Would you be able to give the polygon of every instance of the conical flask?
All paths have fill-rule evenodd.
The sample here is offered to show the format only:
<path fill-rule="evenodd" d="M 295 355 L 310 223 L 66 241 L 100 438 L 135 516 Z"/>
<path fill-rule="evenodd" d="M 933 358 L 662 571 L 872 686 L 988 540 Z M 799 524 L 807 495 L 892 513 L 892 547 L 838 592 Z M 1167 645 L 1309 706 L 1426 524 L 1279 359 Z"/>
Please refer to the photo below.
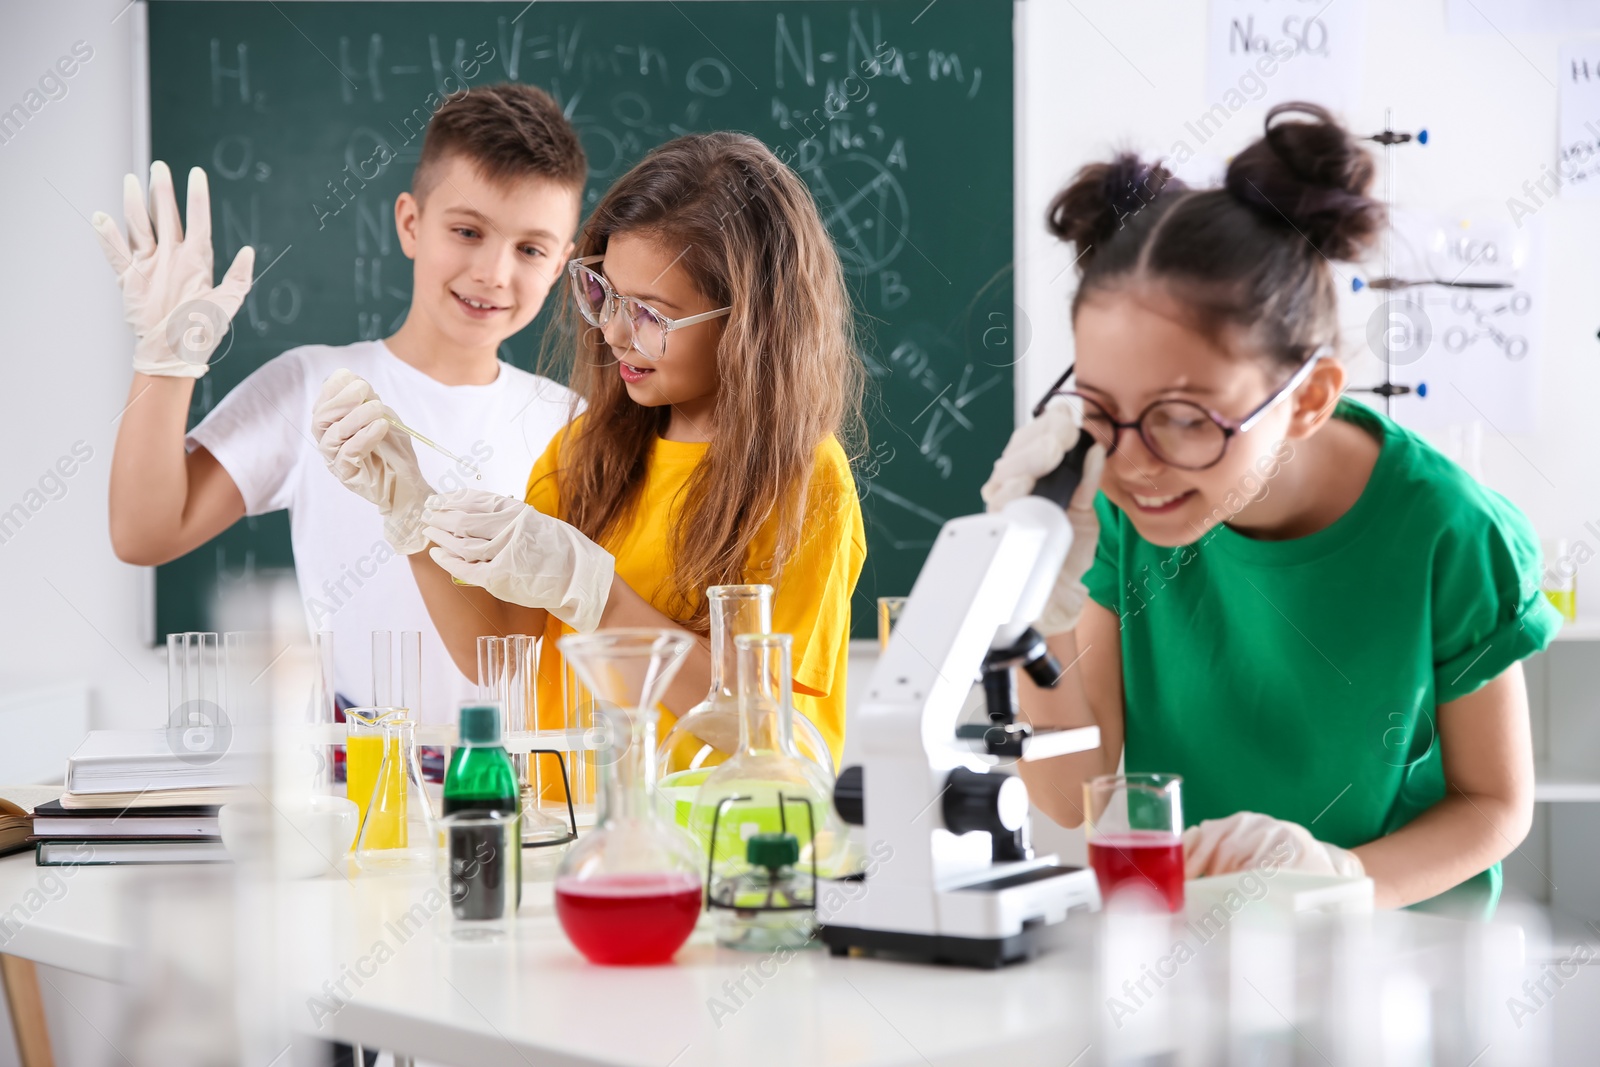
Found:
<path fill-rule="evenodd" d="M 357 836 L 379 776 L 386 744 L 382 723 L 391 718 L 403 717 L 406 713 L 404 708 L 384 706 L 346 708 L 346 740 L 346 795 L 357 807 Z"/>
<path fill-rule="evenodd" d="M 361 820 L 355 851 L 356 864 L 364 871 L 432 871 L 440 841 L 438 821 L 422 775 L 415 739 L 415 722 L 406 716 L 392 713 L 379 718 L 382 755 Z"/>
<path fill-rule="evenodd" d="M 562 637 L 559 648 L 596 699 L 595 724 L 602 740 L 592 753 L 599 777 L 598 823 L 569 850 L 557 872 L 554 887 L 556 913 L 569 939 L 591 962 L 603 964 L 666 963 L 690 935 L 703 905 L 699 855 L 691 838 L 659 815 L 653 803 L 655 734 L 659 699 L 694 642 L 690 634 L 674 630 L 622 629 Z"/>
<path fill-rule="evenodd" d="M 695 790 L 704 782 L 707 769 L 726 761 L 739 747 L 739 708 L 736 637 L 746 634 L 770 634 L 773 588 L 767 584 L 713 586 L 706 591 L 710 608 L 711 680 L 707 697 L 677 721 L 661 744 L 657 754 L 657 779 L 666 802 L 686 818 Z M 793 724 L 795 750 L 817 765 L 831 782 L 833 775 L 832 757 L 822 735 L 808 718 L 795 714 Z"/>
<path fill-rule="evenodd" d="M 786 634 L 749 634 L 737 636 L 740 729 L 739 752 L 711 770 L 695 796 L 690 815 L 690 829 L 705 856 L 710 856 L 714 879 L 739 876 L 749 870 L 745 843 L 753 834 L 790 834 L 799 840 L 801 867 L 815 865 L 818 876 L 835 878 L 850 871 L 848 836 L 832 810 L 833 777 L 798 752 L 793 740 L 791 636 Z"/>

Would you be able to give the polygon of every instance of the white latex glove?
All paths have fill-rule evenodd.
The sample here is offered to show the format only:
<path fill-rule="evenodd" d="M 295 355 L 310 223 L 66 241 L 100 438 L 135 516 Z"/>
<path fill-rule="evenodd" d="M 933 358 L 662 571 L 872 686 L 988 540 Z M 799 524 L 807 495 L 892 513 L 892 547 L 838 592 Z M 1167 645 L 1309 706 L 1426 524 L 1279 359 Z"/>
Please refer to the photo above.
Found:
<path fill-rule="evenodd" d="M 325 381 L 313 409 L 313 435 L 331 473 L 352 491 L 378 506 L 384 520 L 385 537 L 397 552 L 408 556 L 428 547 L 421 520 L 424 503 L 435 492 L 422 476 L 409 435 L 393 427 L 386 417 L 395 414 L 379 400 L 371 385 L 347 369 L 339 369 Z"/>
<path fill-rule="evenodd" d="M 165 163 L 157 160 L 151 167 L 148 210 L 137 178 L 130 173 L 124 177 L 124 211 L 128 230 L 126 240 L 110 216 L 97 211 L 91 219 L 105 255 L 116 272 L 123 293 L 125 317 L 136 337 L 134 370 L 147 375 L 198 378 L 206 373 L 210 359 L 251 287 L 255 250 L 248 246 L 241 248 L 220 284 L 213 287 L 213 257 L 208 183 L 203 169 L 192 168 L 188 182 L 187 238 L 180 222 L 171 173 Z"/>
<path fill-rule="evenodd" d="M 543 514 L 523 501 L 480 490 L 461 490 L 429 499 L 422 519 L 426 537 L 437 546 L 428 553 L 443 569 L 462 582 L 483 588 L 502 601 L 547 610 L 582 634 L 597 628 L 610 593 L 615 564 L 612 556 L 570 524 Z"/>
<path fill-rule="evenodd" d="M 1261 868 L 1267 866 L 1316 874 L 1358 877 L 1365 874 L 1363 863 L 1352 852 L 1315 839 L 1306 827 L 1253 812 L 1240 812 L 1222 819 L 1203 821 L 1183 833 L 1186 877 L 1193 878 Z"/>
<path fill-rule="evenodd" d="M 1080 431 L 1079 414 L 1071 401 L 1063 397 L 1053 400 L 1043 413 L 1015 430 L 981 492 L 990 513 L 999 511 L 1012 501 L 1030 494 L 1038 480 L 1058 467 L 1066 454 L 1077 444 Z M 1105 462 L 1105 448 L 1096 444 L 1085 457 L 1083 477 L 1066 510 L 1074 537 L 1045 609 L 1033 626 L 1046 637 L 1075 629 L 1089 594 L 1081 579 L 1093 563 L 1100 532 L 1094 504 Z"/>

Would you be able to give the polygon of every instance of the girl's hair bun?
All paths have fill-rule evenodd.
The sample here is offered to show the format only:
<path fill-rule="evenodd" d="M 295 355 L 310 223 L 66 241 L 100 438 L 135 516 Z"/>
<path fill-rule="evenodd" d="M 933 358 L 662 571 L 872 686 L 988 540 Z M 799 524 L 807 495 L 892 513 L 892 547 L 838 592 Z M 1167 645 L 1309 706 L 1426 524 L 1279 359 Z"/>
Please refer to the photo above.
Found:
<path fill-rule="evenodd" d="M 1304 101 L 1277 104 L 1267 113 L 1264 137 L 1240 152 L 1228 166 L 1225 185 L 1229 193 L 1270 221 L 1293 227 L 1319 252 L 1333 260 L 1357 260 L 1373 246 L 1387 221 L 1384 204 L 1368 195 L 1375 173 L 1374 159 L 1359 142 L 1322 107 Z M 1309 116 L 1310 120 L 1276 121 L 1287 115 Z"/>
<path fill-rule="evenodd" d="M 1135 215 L 1166 189 L 1182 189 L 1184 184 L 1160 163 L 1146 163 L 1133 153 L 1121 153 L 1111 161 L 1088 164 L 1079 170 L 1067 187 L 1052 200 L 1047 213 L 1048 228 L 1057 238 L 1076 245 L 1080 270 L 1087 265 L 1096 248 L 1103 245 Z"/>

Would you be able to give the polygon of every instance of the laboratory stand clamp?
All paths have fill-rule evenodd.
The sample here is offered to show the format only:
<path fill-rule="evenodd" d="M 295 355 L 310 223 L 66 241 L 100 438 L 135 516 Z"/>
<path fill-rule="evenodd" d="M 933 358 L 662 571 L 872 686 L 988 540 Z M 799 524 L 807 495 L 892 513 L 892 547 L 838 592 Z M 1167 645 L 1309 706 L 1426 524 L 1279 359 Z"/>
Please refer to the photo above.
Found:
<path fill-rule="evenodd" d="M 1039 732 L 1018 721 L 1015 670 L 1021 666 L 1039 686 L 1055 686 L 1062 670 L 1031 623 L 1041 612 L 1072 541 L 1064 510 L 1080 480 L 1087 438 L 1027 496 L 997 512 L 947 521 L 936 540 L 869 684 L 855 728 L 862 740 L 863 763 L 843 769 L 834 792 L 835 807 L 843 821 L 860 827 L 871 854 L 880 858 L 853 893 L 839 893 L 819 912 L 820 936 L 835 956 L 858 952 L 993 968 L 1039 953 L 1047 933 L 1071 913 L 1099 907 L 1093 871 L 1059 864 L 1055 855 L 1032 855 L 1028 793 L 1022 779 L 998 768 L 999 762 L 1048 758 L 1099 747 L 1098 727 Z M 989 721 L 958 728 L 959 715 L 974 683 L 982 682 Z"/>

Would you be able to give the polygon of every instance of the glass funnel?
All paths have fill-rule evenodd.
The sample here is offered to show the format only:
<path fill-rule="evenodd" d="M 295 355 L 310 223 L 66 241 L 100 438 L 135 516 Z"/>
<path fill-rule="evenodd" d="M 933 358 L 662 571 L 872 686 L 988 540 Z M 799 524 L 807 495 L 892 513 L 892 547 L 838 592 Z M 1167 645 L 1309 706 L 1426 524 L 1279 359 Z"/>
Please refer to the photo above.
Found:
<path fill-rule="evenodd" d="M 554 886 L 556 913 L 569 939 L 591 962 L 603 964 L 646 964 L 667 962 L 692 932 L 702 905 L 699 854 L 693 843 L 677 826 L 659 816 L 651 798 L 655 778 L 654 743 L 659 700 L 694 642 L 690 634 L 673 630 L 620 629 L 563 637 L 558 646 L 595 698 L 595 725 L 601 740 L 592 753 L 599 777 L 598 824 L 572 847 L 558 869 Z"/>
<path fill-rule="evenodd" d="M 657 776 L 661 798 L 670 809 L 678 813 L 680 825 L 684 825 L 696 790 L 704 781 L 711 767 L 718 766 L 738 750 L 740 734 L 736 639 L 741 634 L 770 634 L 773 594 L 770 584 L 713 586 L 707 590 L 710 612 L 711 678 L 708 696 L 676 722 L 657 750 Z M 816 764 L 831 782 L 833 774 L 831 754 L 819 731 L 809 719 L 796 715 L 793 724 L 796 753 Z"/>
<path fill-rule="evenodd" d="M 791 834 L 800 842 L 799 864 L 809 867 L 814 863 L 819 877 L 838 877 L 853 870 L 847 834 L 832 810 L 833 777 L 797 751 L 791 730 L 796 717 L 792 702 L 791 636 L 786 634 L 749 634 L 737 636 L 740 733 L 738 753 L 710 770 L 692 802 L 688 825 L 717 878 L 734 877 L 748 870 L 745 842 L 755 834 Z"/>

